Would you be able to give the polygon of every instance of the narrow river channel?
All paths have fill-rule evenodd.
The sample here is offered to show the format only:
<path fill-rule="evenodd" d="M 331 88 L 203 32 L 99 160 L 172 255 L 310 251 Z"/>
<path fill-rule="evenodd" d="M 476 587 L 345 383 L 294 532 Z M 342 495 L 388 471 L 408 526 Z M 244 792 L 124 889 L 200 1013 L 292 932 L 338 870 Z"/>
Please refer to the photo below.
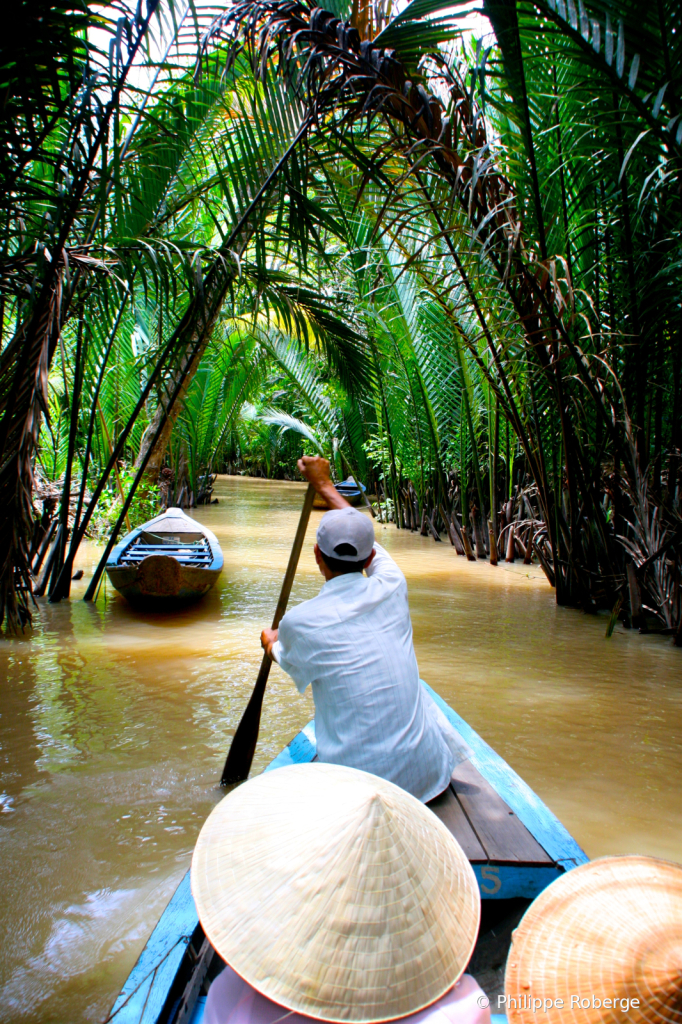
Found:
<path fill-rule="evenodd" d="M 108 585 L 95 607 L 80 600 L 99 551 L 93 546 L 82 551 L 78 565 L 87 572 L 70 601 L 54 606 L 41 601 L 32 638 L 0 641 L 0 1019 L 4 1022 L 101 1022 L 189 861 L 198 829 L 220 794 L 216 786 L 232 733 L 250 693 L 260 660 L 259 630 L 270 623 L 302 500 L 304 485 L 221 477 L 216 491 L 221 503 L 195 512 L 219 537 L 226 559 L 221 581 L 200 605 L 172 615 L 135 614 Z M 611 640 L 604 639 L 605 619 L 555 607 L 553 591 L 535 567 L 469 564 L 447 544 L 375 524 L 377 536 L 399 563 L 408 579 L 416 647 L 421 673 L 537 791 L 591 856 L 636 852 L 682 861 L 682 653 L 665 638 L 627 633 L 619 624 Z M 276 667 L 271 676 L 254 770 L 259 771 L 312 715 L 312 705 Z M 291 602 L 314 596 L 322 582 L 311 554 L 319 512 L 314 515 Z"/>

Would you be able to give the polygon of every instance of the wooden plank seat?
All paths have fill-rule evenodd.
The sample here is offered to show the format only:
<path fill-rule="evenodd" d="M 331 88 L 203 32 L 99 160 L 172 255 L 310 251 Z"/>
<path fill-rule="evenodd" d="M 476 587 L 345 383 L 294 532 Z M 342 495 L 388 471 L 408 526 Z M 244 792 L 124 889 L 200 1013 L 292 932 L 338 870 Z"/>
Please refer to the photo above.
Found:
<path fill-rule="evenodd" d="M 119 559 L 119 565 L 134 565 L 149 555 L 163 555 L 173 557 L 183 565 L 203 567 L 209 565 L 214 558 L 207 540 L 203 539 L 199 542 L 177 543 L 150 544 L 134 541 L 121 555 Z"/>
<path fill-rule="evenodd" d="M 459 843 L 470 861 L 482 862 L 488 860 L 486 852 L 472 827 L 462 806 L 459 801 L 451 783 L 445 792 L 427 804 L 446 826 Z"/>
<path fill-rule="evenodd" d="M 526 827 L 471 762 L 467 760 L 458 765 L 451 780 L 451 786 L 471 825 L 486 853 L 486 859 L 492 861 L 543 864 L 552 864 L 552 860 Z"/>
<path fill-rule="evenodd" d="M 448 789 L 436 799 L 429 802 L 429 806 L 456 838 L 472 862 L 487 862 L 550 865 L 554 862 L 505 802 L 468 759 L 457 766 Z"/>
<path fill-rule="evenodd" d="M 508 805 L 472 763 L 467 760 L 457 766 L 448 789 L 437 798 L 429 802 L 429 806 L 459 842 L 473 867 L 484 899 L 505 899 L 532 896 L 538 883 L 546 884 L 563 872 L 563 868 L 552 859 Z"/>

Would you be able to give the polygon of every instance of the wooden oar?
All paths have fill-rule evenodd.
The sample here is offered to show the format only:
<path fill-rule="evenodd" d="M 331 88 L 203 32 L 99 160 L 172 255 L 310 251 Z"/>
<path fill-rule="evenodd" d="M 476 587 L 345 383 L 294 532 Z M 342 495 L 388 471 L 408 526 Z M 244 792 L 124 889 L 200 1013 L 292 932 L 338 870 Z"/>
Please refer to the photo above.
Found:
<path fill-rule="evenodd" d="M 248 776 L 257 744 L 263 698 L 271 666 L 271 658 L 264 654 L 259 673 L 250 699 L 232 741 L 221 779 L 221 786 L 225 786 L 245 780 Z M 315 493 L 314 487 L 309 483 L 307 490 L 299 522 L 272 625 L 272 629 L 277 629 L 286 609 L 306 532 Z"/>

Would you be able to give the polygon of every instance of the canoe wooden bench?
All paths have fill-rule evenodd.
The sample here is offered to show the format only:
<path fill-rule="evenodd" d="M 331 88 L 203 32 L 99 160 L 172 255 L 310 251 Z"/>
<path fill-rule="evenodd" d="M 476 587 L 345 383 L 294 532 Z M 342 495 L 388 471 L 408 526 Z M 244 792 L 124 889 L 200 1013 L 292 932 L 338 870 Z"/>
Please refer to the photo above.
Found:
<path fill-rule="evenodd" d="M 503 992 L 504 969 L 512 932 L 531 901 L 555 878 L 588 859 L 571 835 L 534 792 L 478 734 L 426 684 L 422 684 L 472 749 L 472 757 L 457 767 L 448 790 L 429 805 L 464 848 L 478 880 L 482 899 L 481 929 L 468 969 L 490 998 L 494 1024 L 506 1020 L 496 1012 L 496 997 Z M 104 1024 L 202 1024 L 206 988 L 225 965 L 206 940 L 196 912 L 187 872 L 137 961 Z M 314 722 L 309 723 L 264 770 L 269 771 L 291 764 L 311 762 L 316 756 Z"/>
<path fill-rule="evenodd" d="M 447 791 L 428 805 L 459 842 L 472 865 L 477 876 L 482 898 L 509 898 L 513 896 L 530 896 L 543 888 L 560 873 L 556 864 L 520 819 L 484 777 L 471 761 L 467 760 L 457 766 Z"/>

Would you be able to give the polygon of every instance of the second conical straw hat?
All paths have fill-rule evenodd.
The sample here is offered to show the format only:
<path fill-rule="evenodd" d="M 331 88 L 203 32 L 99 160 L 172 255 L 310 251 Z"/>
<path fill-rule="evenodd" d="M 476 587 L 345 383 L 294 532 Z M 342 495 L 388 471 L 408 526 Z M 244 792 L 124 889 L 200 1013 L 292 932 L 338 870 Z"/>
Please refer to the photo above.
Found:
<path fill-rule="evenodd" d="M 593 1024 L 599 1022 L 641 1024 L 682 1024 L 682 866 L 643 856 L 624 856 L 599 859 L 571 870 L 546 888 L 528 909 L 514 935 L 505 974 L 506 1014 L 512 1024 Z"/>
<path fill-rule="evenodd" d="M 403 1017 L 430 1005 L 453 986 L 468 963 L 478 931 L 481 902 L 475 877 L 463 850 L 438 818 L 414 797 L 391 783 L 359 770 L 328 764 L 293 765 L 260 775 L 225 797 L 208 818 L 197 841 L 191 868 L 192 890 L 205 934 L 226 962 L 258 991 L 283 1007 L 318 1019 L 363 1024 Z"/>

